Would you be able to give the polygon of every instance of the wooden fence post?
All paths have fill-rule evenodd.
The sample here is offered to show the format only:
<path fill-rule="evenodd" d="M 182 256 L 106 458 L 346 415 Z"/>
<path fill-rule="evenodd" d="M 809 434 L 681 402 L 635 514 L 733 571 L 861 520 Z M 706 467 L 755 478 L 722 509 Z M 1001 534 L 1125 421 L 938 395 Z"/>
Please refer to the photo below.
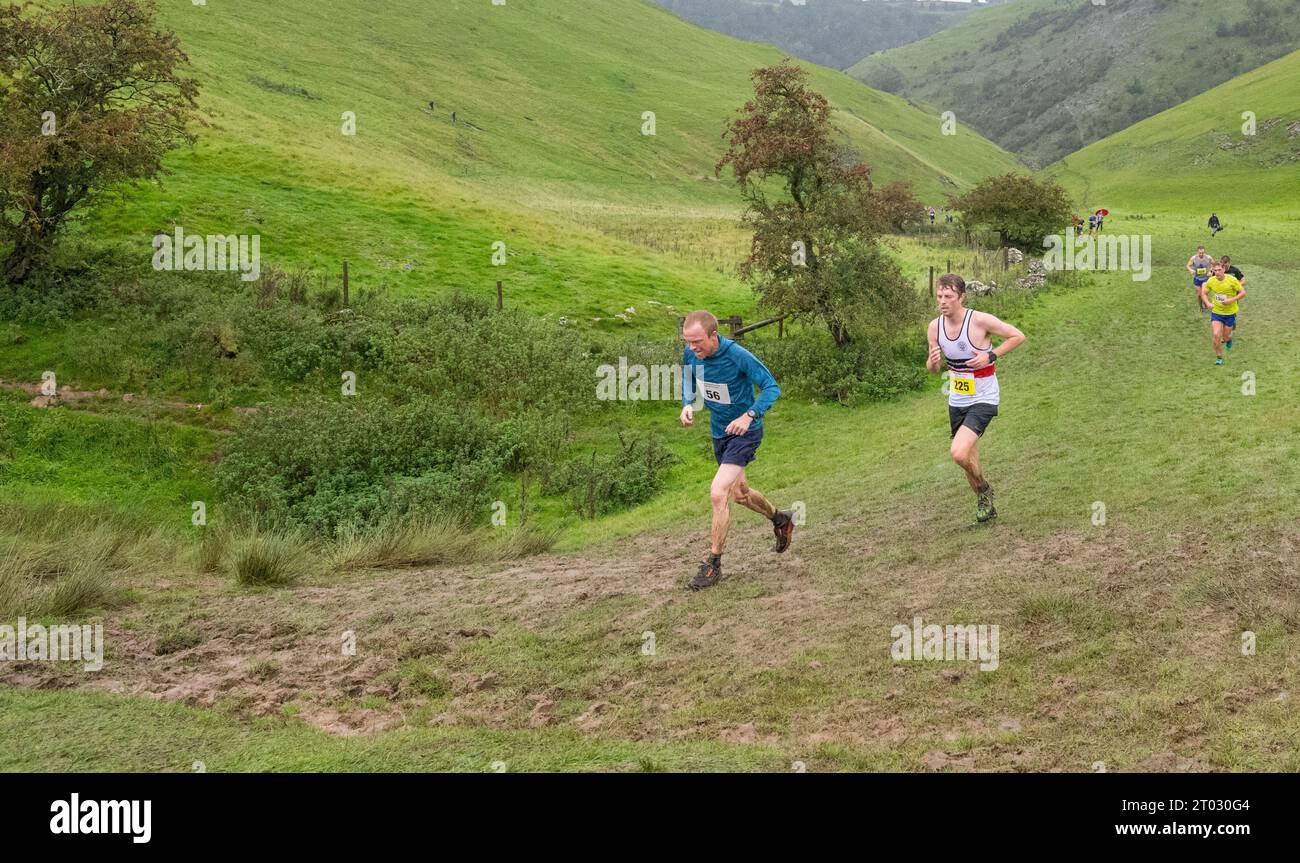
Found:
<path fill-rule="evenodd" d="M 934 296 L 934 265 L 929 265 L 929 295 L 932 299 Z"/>
<path fill-rule="evenodd" d="M 503 288 L 502 281 L 498 280 L 496 284 L 497 294 L 497 311 L 503 311 Z"/>

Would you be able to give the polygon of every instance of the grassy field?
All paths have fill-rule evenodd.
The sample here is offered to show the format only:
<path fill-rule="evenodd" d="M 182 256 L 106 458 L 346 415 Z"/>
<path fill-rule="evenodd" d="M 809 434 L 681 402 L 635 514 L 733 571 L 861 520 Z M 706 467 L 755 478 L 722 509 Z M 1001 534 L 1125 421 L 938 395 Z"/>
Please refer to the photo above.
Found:
<path fill-rule="evenodd" d="M 1297 440 L 1288 430 L 1297 390 L 1284 353 L 1274 349 L 1298 305 L 1287 276 L 1293 230 L 1225 246 L 1251 278 L 1237 343 L 1227 367 L 1213 367 L 1206 318 L 1194 310 L 1182 262 L 1199 228 L 1142 221 L 1152 234 L 1158 267 L 1150 283 L 1114 272 L 1004 312 L 1028 333 L 1028 343 L 1003 364 L 1004 405 L 984 444 L 983 463 L 999 495 L 999 523 L 971 530 L 973 500 L 947 454 L 945 411 L 938 388 L 867 410 L 779 402 L 751 482 L 783 506 L 802 500 L 808 518 L 788 556 L 771 555 L 770 536 L 749 513 L 738 513 L 723 586 L 696 596 L 681 589 L 706 543 L 708 463 L 702 431 L 677 431 L 695 449 L 672 488 L 651 504 L 570 533 L 559 551 L 520 563 L 322 578 L 294 588 L 247 593 L 220 579 L 160 573 L 137 584 L 130 605 L 105 612 L 111 669 L 87 680 L 77 671 L 27 670 L 4 695 L 8 768 L 179 769 L 199 759 L 211 769 L 369 769 L 434 767 L 486 770 L 496 760 L 519 769 L 790 769 L 958 769 L 1121 770 L 1294 770 L 1300 727 L 1287 701 L 1297 692 L 1295 632 L 1300 628 L 1294 500 L 1278 491 L 1297 486 Z M 892 663 L 890 628 L 918 615 L 928 622 L 999 624 L 1002 632 L 1000 667 L 987 673 L 963 663 Z M 82 742 L 57 747 L 17 733 L 25 718 L 54 704 Z M 159 656 L 157 644 L 179 627 L 191 631 L 194 646 Z M 128 694 L 180 701 L 212 712 L 146 704 Z M 337 655 L 340 632 L 358 634 L 357 656 Z M 1257 636 L 1256 656 L 1239 650 L 1245 630 Z M 77 684 L 115 693 L 35 690 Z M 1242 395 L 1242 373 L 1255 374 L 1256 395 Z M 654 633 L 655 656 L 641 653 L 647 633 Z M 94 714 L 93 732 L 76 720 Z"/>

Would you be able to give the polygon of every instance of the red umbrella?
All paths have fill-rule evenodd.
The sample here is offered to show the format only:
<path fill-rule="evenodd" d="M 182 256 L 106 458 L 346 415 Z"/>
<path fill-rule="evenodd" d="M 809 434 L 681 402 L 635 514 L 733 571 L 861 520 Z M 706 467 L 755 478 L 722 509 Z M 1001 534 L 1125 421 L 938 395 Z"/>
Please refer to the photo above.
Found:
<path fill-rule="evenodd" d="M 1096 211 L 1097 215 L 1105 216 L 1109 216 L 1109 211 L 1106 209 L 1100 209 Z"/>

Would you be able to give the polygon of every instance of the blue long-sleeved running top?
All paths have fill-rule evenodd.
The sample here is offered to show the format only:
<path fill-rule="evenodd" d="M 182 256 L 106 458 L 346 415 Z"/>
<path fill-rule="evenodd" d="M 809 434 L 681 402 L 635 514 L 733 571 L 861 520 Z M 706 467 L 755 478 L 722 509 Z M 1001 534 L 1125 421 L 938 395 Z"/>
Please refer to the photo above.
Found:
<path fill-rule="evenodd" d="M 770 409 L 780 394 L 780 388 L 770 371 L 750 352 L 733 341 L 719 335 L 719 347 L 712 355 L 700 361 L 687 346 L 683 353 L 682 404 L 686 406 L 694 401 L 697 385 L 710 412 L 712 438 L 726 437 L 726 427 L 734 420 L 752 408 L 757 416 L 750 426 L 751 430 L 761 428 L 763 415 Z M 760 390 L 755 397 L 755 387 Z"/>

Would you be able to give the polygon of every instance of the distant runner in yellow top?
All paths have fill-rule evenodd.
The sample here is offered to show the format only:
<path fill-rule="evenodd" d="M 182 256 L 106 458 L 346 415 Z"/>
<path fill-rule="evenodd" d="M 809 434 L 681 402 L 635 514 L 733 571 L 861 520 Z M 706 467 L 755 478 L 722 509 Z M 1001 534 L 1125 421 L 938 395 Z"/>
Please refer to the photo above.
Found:
<path fill-rule="evenodd" d="M 1211 305 L 1211 322 L 1213 339 L 1216 356 L 1215 365 L 1224 365 L 1224 346 L 1231 350 L 1233 329 L 1236 324 L 1236 318 L 1239 308 L 1238 301 L 1247 295 L 1238 279 L 1226 273 L 1226 265 L 1221 262 L 1214 262 L 1213 267 L 1213 276 L 1199 288 L 1202 302 Z"/>

